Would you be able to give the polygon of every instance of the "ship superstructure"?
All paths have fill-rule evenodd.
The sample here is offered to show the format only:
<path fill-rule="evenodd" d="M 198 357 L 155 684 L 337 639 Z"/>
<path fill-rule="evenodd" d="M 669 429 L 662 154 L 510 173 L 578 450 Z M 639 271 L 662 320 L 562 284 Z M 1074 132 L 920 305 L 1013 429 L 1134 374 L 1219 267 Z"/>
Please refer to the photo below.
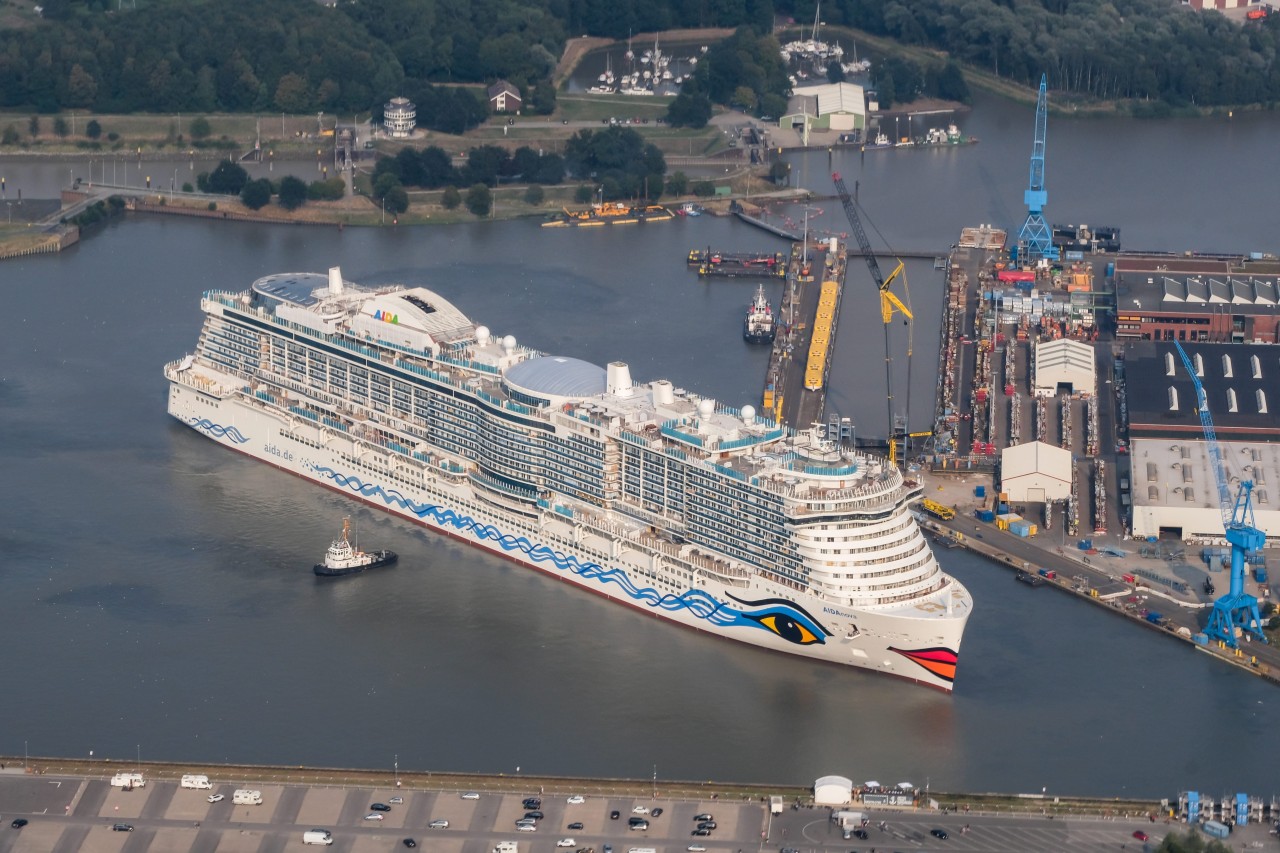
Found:
<path fill-rule="evenodd" d="M 195 353 L 166 365 L 170 414 L 215 441 L 353 497 L 663 618 L 753 645 L 892 674 L 950 691 L 972 598 L 960 583 L 942 572 L 907 505 L 921 489 L 879 458 L 854 454 L 811 433 L 795 433 L 744 407 L 738 410 L 687 392 L 664 380 L 636 385 L 622 362 L 603 368 L 578 359 L 545 355 L 476 325 L 446 299 L 425 288 L 361 288 L 344 281 L 336 268 L 325 274 L 281 274 L 258 279 L 246 293 L 208 292 L 201 301 L 206 318 Z"/>

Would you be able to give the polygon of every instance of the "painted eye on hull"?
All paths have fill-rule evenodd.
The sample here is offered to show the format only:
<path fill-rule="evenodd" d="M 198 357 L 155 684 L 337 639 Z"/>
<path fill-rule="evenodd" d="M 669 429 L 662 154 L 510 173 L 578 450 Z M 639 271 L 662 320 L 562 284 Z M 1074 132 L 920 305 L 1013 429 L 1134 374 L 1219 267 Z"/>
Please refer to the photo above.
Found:
<path fill-rule="evenodd" d="M 776 634 L 783 639 L 799 645 L 806 645 L 824 642 L 823 638 L 817 635 L 790 615 L 783 613 L 767 613 L 765 614 L 743 614 L 749 619 L 756 622 Z"/>
<path fill-rule="evenodd" d="M 731 597 L 738 603 L 759 609 L 753 612 L 739 612 L 739 618 L 750 621 L 771 632 L 783 639 L 797 645 L 825 644 L 826 638 L 832 634 L 802 609 L 790 602 L 782 599 L 769 599 L 754 601 L 746 601 Z"/>

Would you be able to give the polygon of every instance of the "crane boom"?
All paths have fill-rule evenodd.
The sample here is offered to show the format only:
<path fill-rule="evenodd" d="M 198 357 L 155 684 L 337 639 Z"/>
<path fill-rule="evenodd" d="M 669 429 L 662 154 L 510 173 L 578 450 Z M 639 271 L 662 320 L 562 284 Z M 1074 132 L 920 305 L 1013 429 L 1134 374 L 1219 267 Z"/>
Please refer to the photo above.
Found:
<path fill-rule="evenodd" d="M 833 173 L 832 178 L 839 197 L 860 249 L 879 294 L 881 314 L 884 325 L 889 457 L 890 462 L 896 464 L 898 431 L 895 422 L 891 351 L 889 336 L 889 325 L 895 312 L 902 314 L 907 324 L 913 319 L 913 314 L 905 303 L 890 291 L 890 284 L 903 273 L 904 264 L 901 260 L 886 280 L 883 274 L 854 204 L 840 173 Z M 911 356 L 910 342 L 908 348 L 908 360 Z"/>
<path fill-rule="evenodd" d="M 1231 522 L 1234 514 L 1234 505 L 1230 496 L 1223 459 L 1210 412 L 1206 393 L 1191 359 L 1179 343 L 1174 341 L 1175 346 L 1195 389 L 1197 410 L 1208 448 L 1212 470 L 1216 481 L 1220 508 L 1225 526 Z"/>
<path fill-rule="evenodd" d="M 1174 345 L 1196 391 L 1196 405 L 1216 482 L 1226 541 L 1231 545 L 1231 566 L 1229 591 L 1215 601 L 1206 625 L 1206 633 L 1231 648 L 1237 648 L 1236 630 L 1248 632 L 1261 642 L 1267 642 L 1263 632 L 1256 598 L 1244 590 L 1245 562 L 1266 545 L 1266 534 L 1257 528 L 1251 504 L 1252 480 L 1243 480 L 1233 502 L 1230 493 L 1226 470 L 1210 412 L 1206 393 L 1191 359 L 1178 341 Z"/>

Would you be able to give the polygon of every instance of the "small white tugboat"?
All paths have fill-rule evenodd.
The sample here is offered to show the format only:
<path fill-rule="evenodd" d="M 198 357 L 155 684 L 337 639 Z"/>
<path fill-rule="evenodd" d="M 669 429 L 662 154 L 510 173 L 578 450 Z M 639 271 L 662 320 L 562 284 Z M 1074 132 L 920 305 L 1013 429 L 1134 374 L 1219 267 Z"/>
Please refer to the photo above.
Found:
<path fill-rule="evenodd" d="M 354 574 L 395 563 L 398 558 L 398 554 L 385 549 L 369 553 L 361 551 L 350 542 L 350 518 L 344 518 L 341 537 L 332 542 L 326 553 L 324 563 L 314 565 L 314 573 L 318 576 L 327 577 Z"/>

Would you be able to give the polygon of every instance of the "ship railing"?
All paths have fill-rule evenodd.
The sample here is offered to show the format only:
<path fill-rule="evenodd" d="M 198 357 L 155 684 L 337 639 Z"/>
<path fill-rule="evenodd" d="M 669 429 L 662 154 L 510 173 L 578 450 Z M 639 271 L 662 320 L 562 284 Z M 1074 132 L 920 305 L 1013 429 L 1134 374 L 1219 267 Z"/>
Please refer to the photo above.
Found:
<path fill-rule="evenodd" d="M 478 471 L 472 471 L 469 475 L 470 479 L 479 485 L 490 490 L 508 494 L 523 500 L 537 501 L 537 490 L 523 487 L 500 480 Z"/>
<path fill-rule="evenodd" d="M 807 465 L 803 466 L 804 473 L 808 474 L 826 476 L 850 476 L 859 472 L 861 466 L 855 463 L 849 465 L 833 467 L 818 465 Z"/>
<path fill-rule="evenodd" d="M 675 422 L 667 422 L 662 425 L 660 430 L 662 435 L 677 441 L 702 448 L 704 444 L 704 439 L 694 435 L 677 430 L 674 426 Z"/>
<path fill-rule="evenodd" d="M 745 482 L 749 479 L 747 475 L 737 469 L 713 462 L 706 462 L 707 466 L 722 474 Z"/>

